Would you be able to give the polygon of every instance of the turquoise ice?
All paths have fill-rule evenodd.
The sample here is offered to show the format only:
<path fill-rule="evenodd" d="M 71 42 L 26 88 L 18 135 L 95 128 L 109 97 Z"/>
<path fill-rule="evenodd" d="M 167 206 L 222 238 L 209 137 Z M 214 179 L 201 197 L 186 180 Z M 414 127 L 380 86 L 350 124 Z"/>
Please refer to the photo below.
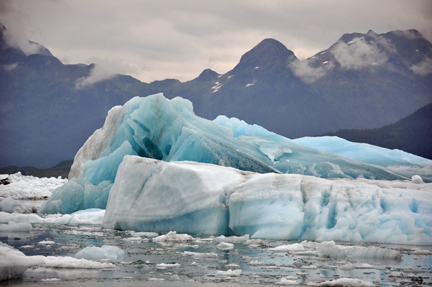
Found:
<path fill-rule="evenodd" d="M 300 145 L 282 136 L 272 133 L 257 125 L 249 125 L 239 120 L 219 117 L 213 122 L 194 115 L 191 102 L 182 98 L 166 99 L 161 93 L 146 97 L 135 97 L 122 106 L 116 106 L 110 110 L 103 127 L 95 131 L 76 155 L 69 176 L 70 182 L 55 191 L 49 201 L 39 209 L 40 213 L 71 213 L 75 211 L 90 208 L 105 208 L 112 185 L 115 180 L 118 168 L 125 155 L 132 155 L 166 161 L 192 161 L 236 168 L 240 170 L 261 173 L 282 173 L 307 175 L 323 178 L 342 178 L 353 179 L 360 178 L 390 180 L 407 179 L 411 177 L 398 174 L 386 168 L 357 161 L 338 155 Z"/>

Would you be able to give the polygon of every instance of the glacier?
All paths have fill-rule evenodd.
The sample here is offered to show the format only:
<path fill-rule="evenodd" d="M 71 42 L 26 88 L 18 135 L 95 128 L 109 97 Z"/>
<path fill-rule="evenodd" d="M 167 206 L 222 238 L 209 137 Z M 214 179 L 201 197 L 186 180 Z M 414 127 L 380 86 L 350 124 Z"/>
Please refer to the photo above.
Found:
<path fill-rule="evenodd" d="M 323 178 L 359 178 L 393 180 L 409 179 L 411 175 L 396 172 L 387 168 L 357 161 L 338 155 L 299 145 L 294 141 L 268 131 L 258 125 L 249 125 L 242 121 L 221 116 L 212 122 L 194 115 L 191 101 L 180 98 L 166 99 L 162 93 L 145 97 L 135 97 L 122 106 L 113 107 L 109 112 L 103 127 L 95 131 L 76 154 L 69 176 L 68 183 L 54 191 L 48 202 L 38 210 L 42 213 L 61 213 L 65 214 L 89 208 L 105 208 L 116 177 L 118 167 L 126 154 L 166 161 L 193 161 L 235 168 L 241 170 L 261 173 L 294 174 L 308 175 Z"/>
<path fill-rule="evenodd" d="M 266 238 L 270 239 L 367 242 L 432 245 L 432 196 L 430 183 L 416 183 L 409 181 L 390 181 L 358 179 L 325 179 L 311 176 L 295 174 L 259 173 L 240 170 L 230 167 L 188 161 L 170 162 L 136 156 L 126 156 L 119 167 L 116 179 L 110 193 L 102 227 L 125 230 L 167 232 L 174 230 L 191 234 L 218 234 L 239 236 L 250 234 L 252 238 Z"/>

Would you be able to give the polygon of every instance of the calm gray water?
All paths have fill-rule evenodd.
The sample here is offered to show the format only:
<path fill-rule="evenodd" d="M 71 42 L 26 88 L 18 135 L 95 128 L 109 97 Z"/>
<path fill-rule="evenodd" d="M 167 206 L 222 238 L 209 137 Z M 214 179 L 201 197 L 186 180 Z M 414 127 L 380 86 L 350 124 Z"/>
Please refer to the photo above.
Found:
<path fill-rule="evenodd" d="M 36 225 L 30 233 L 0 233 L 0 240 L 18 249 L 28 255 L 61 256 L 73 256 L 79 251 L 88 246 L 96 246 L 109 245 L 116 246 L 127 252 L 127 256 L 119 262 L 115 262 L 115 268 L 101 270 L 53 268 L 36 267 L 27 270 L 22 279 L 0 282 L 0 286 L 159 286 L 200 286 L 204 287 L 223 286 L 267 286 L 285 283 L 284 278 L 301 285 L 310 284 L 317 285 L 327 281 L 343 278 L 355 278 L 374 283 L 380 286 L 416 286 L 420 279 L 423 285 L 432 285 L 432 255 L 415 255 L 415 249 L 432 250 L 431 246 L 374 245 L 400 251 L 403 255 L 401 260 L 391 260 L 364 258 L 327 258 L 318 256 L 312 252 L 295 253 L 270 251 L 269 248 L 297 242 L 265 240 L 254 245 L 245 245 L 244 242 L 234 243 L 234 248 L 229 250 L 221 250 L 217 247 L 220 242 L 208 236 L 193 235 L 200 240 L 187 243 L 156 243 L 144 235 L 128 232 L 105 230 L 99 227 L 85 226 L 58 226 Z M 55 241 L 53 245 L 42 245 L 38 243 L 44 240 Z M 166 268 L 160 268 L 160 263 L 176 264 Z M 242 270 L 239 274 L 225 273 L 229 270 Z M 210 256 L 200 256 L 205 253 Z"/>

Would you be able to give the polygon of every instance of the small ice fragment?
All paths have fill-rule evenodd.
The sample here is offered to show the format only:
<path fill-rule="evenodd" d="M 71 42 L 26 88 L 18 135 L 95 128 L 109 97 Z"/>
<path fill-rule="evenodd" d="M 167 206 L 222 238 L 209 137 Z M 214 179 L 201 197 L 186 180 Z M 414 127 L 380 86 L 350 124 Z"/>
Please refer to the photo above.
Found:
<path fill-rule="evenodd" d="M 194 238 L 191 236 L 187 234 L 177 234 L 176 231 L 171 231 L 166 234 L 167 235 L 163 235 L 153 238 L 152 240 L 155 242 L 165 242 L 163 241 L 172 242 L 187 242 L 194 241 Z"/>
<path fill-rule="evenodd" d="M 56 243 L 54 241 L 44 240 L 39 242 L 38 243 L 38 244 L 43 245 L 52 245 Z"/>
<path fill-rule="evenodd" d="M 276 282 L 277 285 L 297 285 L 299 284 L 297 280 L 297 277 L 291 276 L 287 276 L 289 277 L 282 277 L 280 282 Z M 296 279 L 293 279 L 294 278 Z"/>
<path fill-rule="evenodd" d="M 220 242 L 222 243 L 219 243 L 216 247 L 221 250 L 229 250 L 234 248 L 234 244 L 225 242 Z"/>
<path fill-rule="evenodd" d="M 161 264 L 157 264 L 156 267 L 158 269 L 176 268 L 180 267 L 182 265 L 178 263 L 171 263 L 173 264 L 167 263 L 159 263 Z"/>
<path fill-rule="evenodd" d="M 26 222 L 14 223 L 16 222 L 9 222 L 9 224 L 7 225 L 0 225 L 0 232 L 29 232 L 32 230 L 32 226 L 30 223 Z"/>
<path fill-rule="evenodd" d="M 270 251 L 280 252 L 297 251 L 304 251 L 305 249 L 303 245 L 304 244 L 298 243 L 294 243 L 296 244 L 284 245 L 279 246 L 272 248 L 267 249 Z"/>
<path fill-rule="evenodd" d="M 412 178 L 412 182 L 416 184 L 420 184 L 424 182 L 423 181 L 421 177 L 422 176 L 417 175 L 413 175 Z"/>
<path fill-rule="evenodd" d="M 364 286 L 366 287 L 371 286 L 375 286 L 373 283 L 366 281 L 358 279 L 346 278 L 342 278 L 331 281 L 327 281 L 319 284 L 318 286 L 340 286 L 349 287 Z"/>
<path fill-rule="evenodd" d="M 216 277 L 224 277 L 239 276 L 242 272 L 242 270 L 240 269 L 233 270 L 229 269 L 228 271 L 217 271 L 216 273 Z"/>
<path fill-rule="evenodd" d="M 191 256 L 196 259 L 207 259 L 216 260 L 218 257 L 219 256 L 215 253 L 200 253 L 196 252 L 184 251 L 184 254 L 188 256 Z"/>
<path fill-rule="evenodd" d="M 87 247 L 79 251 L 75 256 L 77 258 L 82 258 L 90 260 L 98 260 L 107 259 L 111 261 L 116 262 L 123 260 L 126 256 L 126 252 L 119 248 L 115 246 L 112 246 L 104 245 L 101 247 Z"/>

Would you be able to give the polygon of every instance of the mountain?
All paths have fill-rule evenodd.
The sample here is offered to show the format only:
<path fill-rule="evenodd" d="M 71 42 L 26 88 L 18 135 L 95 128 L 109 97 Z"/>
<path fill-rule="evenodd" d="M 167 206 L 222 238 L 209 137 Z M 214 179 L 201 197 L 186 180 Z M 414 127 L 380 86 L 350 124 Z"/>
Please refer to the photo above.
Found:
<path fill-rule="evenodd" d="M 392 149 L 399 149 L 408 152 L 430 159 L 432 159 L 432 104 L 429 104 L 421 108 L 411 115 L 398 121 L 398 122 L 379 128 L 373 129 L 359 130 L 351 129 L 339 130 L 334 133 L 330 133 L 326 135 L 338 136 L 345 139 L 351 141 L 371 144 Z"/>
<path fill-rule="evenodd" d="M 17 165 L 23 166 L 50 167 L 64 159 L 72 159 L 77 151 L 94 130 L 102 126 L 107 112 L 112 106 L 122 104 L 133 96 L 143 95 L 140 90 L 145 84 L 129 76 L 120 75 L 109 80 L 99 82 L 93 85 L 81 88 L 76 87 L 77 81 L 89 76 L 94 65 L 64 65 L 47 50 L 41 46 L 36 54 L 27 55 L 19 49 L 8 46 L 2 34 L 0 32 L 0 97 L 1 101 L 0 112 L 0 147 L 0 166 Z"/>
<path fill-rule="evenodd" d="M 95 65 L 65 65 L 41 45 L 31 42 L 33 53 L 27 54 L 17 48 L 9 46 L 0 32 L 0 167 L 10 165 L 21 166 L 50 167 L 63 160 L 72 159 L 88 137 L 98 128 L 102 126 L 108 110 L 113 106 L 123 104 L 133 96 L 145 96 L 161 92 L 169 99 L 178 96 L 192 100 L 196 115 L 213 120 L 218 114 L 238 118 L 291 138 L 312 135 L 318 135 L 342 129 L 363 128 L 375 128 L 395 122 L 432 101 L 432 45 L 417 30 L 395 31 L 379 35 L 373 32 L 345 34 L 332 46 L 308 59 L 301 61 L 281 43 L 273 39 L 266 39 L 242 56 L 238 64 L 230 71 L 221 75 L 209 69 L 204 70 L 196 79 L 184 82 L 173 79 L 144 83 L 129 76 L 119 75 L 88 85 L 77 85 L 92 77 Z"/>
<path fill-rule="evenodd" d="M 220 114 L 237 117 L 251 123 L 256 123 L 274 132 L 293 138 L 309 135 L 316 135 L 344 128 L 373 128 L 392 123 L 412 113 L 417 109 L 432 102 L 432 44 L 416 30 L 395 31 L 379 35 L 370 30 L 367 34 L 356 33 L 345 34 L 331 47 L 303 61 L 298 60 L 293 53 L 278 41 L 271 39 L 266 39 L 244 55 L 237 66 L 225 74 L 216 76 L 215 72 L 203 71 L 213 77 L 200 77 L 190 82 L 179 84 L 181 88 L 164 90 L 166 97 L 181 96 L 190 99 L 194 104 L 196 114 L 211 119 Z M 199 85 L 199 91 L 193 89 Z"/>
<path fill-rule="evenodd" d="M 0 174 L 13 174 L 19 172 L 23 175 L 31 175 L 37 177 L 57 177 L 61 176 L 63 178 L 67 178 L 70 171 L 71 166 L 74 160 L 67 160 L 59 163 L 51 168 L 41 169 L 29 166 L 22 167 L 12 166 L 0 168 Z"/>

